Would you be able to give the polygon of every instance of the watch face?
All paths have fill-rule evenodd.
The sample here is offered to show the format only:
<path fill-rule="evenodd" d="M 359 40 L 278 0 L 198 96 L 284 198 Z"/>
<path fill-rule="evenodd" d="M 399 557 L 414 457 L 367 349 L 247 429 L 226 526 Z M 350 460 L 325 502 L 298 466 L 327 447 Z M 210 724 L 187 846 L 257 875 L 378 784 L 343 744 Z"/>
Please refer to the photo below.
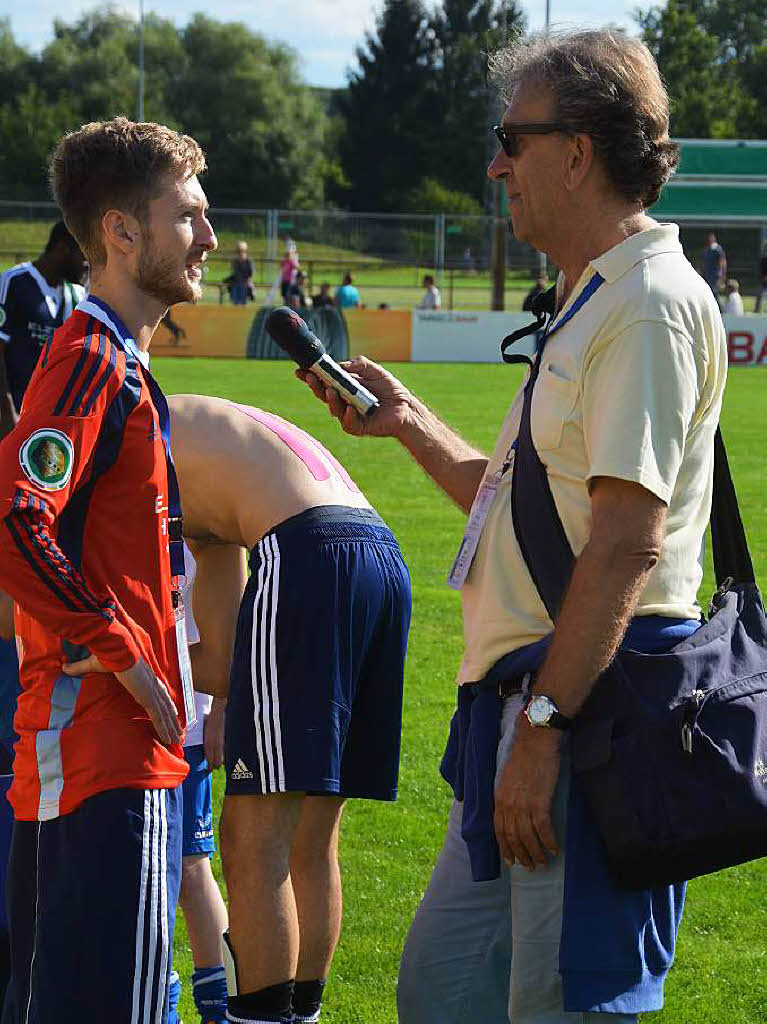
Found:
<path fill-rule="evenodd" d="M 551 700 L 544 696 L 534 696 L 530 701 L 528 707 L 528 717 L 532 724 L 537 725 L 545 725 L 549 722 L 552 712 Z"/>

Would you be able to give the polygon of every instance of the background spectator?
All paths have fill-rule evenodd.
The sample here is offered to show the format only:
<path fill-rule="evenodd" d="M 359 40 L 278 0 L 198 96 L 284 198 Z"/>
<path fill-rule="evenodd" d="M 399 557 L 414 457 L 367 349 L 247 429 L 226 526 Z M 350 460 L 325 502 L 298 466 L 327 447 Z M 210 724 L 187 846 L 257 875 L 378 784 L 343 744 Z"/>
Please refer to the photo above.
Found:
<path fill-rule="evenodd" d="M 307 298 L 305 289 L 306 277 L 305 273 L 299 269 L 296 273 L 294 281 L 288 288 L 286 298 L 287 304 L 293 309 L 303 308 L 307 306 Z"/>
<path fill-rule="evenodd" d="M 755 313 L 760 313 L 762 298 L 765 291 L 767 291 L 767 242 L 764 243 L 759 268 L 759 278 L 760 278 L 754 310 Z"/>
<path fill-rule="evenodd" d="M 349 308 L 357 308 L 360 304 L 359 294 L 357 289 L 354 285 L 352 275 L 347 273 L 344 277 L 342 284 L 337 290 L 335 296 L 335 302 L 337 307 L 342 310 Z"/>
<path fill-rule="evenodd" d="M 313 308 L 317 309 L 335 305 L 334 300 L 330 292 L 331 285 L 327 282 L 323 282 L 320 287 L 320 292 L 312 297 L 312 302 Z"/>
<path fill-rule="evenodd" d="M 532 304 L 534 299 L 548 289 L 548 278 L 544 275 L 539 275 L 536 279 L 535 285 L 530 290 L 524 298 L 522 306 L 522 310 L 528 312 L 532 312 Z"/>
<path fill-rule="evenodd" d="M 739 282 L 733 278 L 726 281 L 726 300 L 724 306 L 723 313 L 733 315 L 743 315 L 744 311 L 742 299 L 739 290 Z"/>
<path fill-rule="evenodd" d="M 719 304 L 719 295 L 726 277 L 727 264 L 725 251 L 718 242 L 715 233 L 709 232 L 706 237 L 706 243 L 703 255 L 703 275 Z"/>
<path fill-rule="evenodd" d="M 172 338 L 171 344 L 176 345 L 186 336 L 186 331 L 171 318 L 169 309 L 161 319 L 160 322 L 171 334 Z"/>
<path fill-rule="evenodd" d="M 296 245 L 291 238 L 286 241 L 286 248 L 285 255 L 281 263 L 280 274 L 280 288 L 283 299 L 287 302 L 288 291 L 294 280 L 299 267 L 299 257 Z"/>
<path fill-rule="evenodd" d="M 423 279 L 423 285 L 425 292 L 417 308 L 427 310 L 435 310 L 441 308 L 441 297 L 432 275 L 425 275 Z"/>
<path fill-rule="evenodd" d="M 81 285 L 89 268 L 82 250 L 62 221 L 58 221 L 51 230 L 45 250 L 36 260 L 15 265 L 0 276 L 0 437 L 5 436 L 14 424 L 20 411 L 23 396 L 43 348 L 86 293 Z"/>
<path fill-rule="evenodd" d="M 245 305 L 252 289 L 253 267 L 252 262 L 248 257 L 248 246 L 244 240 L 237 243 L 235 258 L 231 262 L 231 273 L 229 283 L 229 289 L 232 303 L 238 305 Z"/>

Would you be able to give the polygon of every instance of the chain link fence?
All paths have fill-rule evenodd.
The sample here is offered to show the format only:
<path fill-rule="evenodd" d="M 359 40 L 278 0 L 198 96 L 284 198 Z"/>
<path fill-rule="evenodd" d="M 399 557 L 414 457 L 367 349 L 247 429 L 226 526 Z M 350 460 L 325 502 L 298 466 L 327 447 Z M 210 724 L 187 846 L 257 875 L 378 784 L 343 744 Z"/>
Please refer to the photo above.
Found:
<path fill-rule="evenodd" d="M 423 276 L 434 275 L 446 309 L 490 309 L 492 296 L 491 273 L 493 217 L 480 216 L 354 213 L 332 210 L 296 210 L 213 207 L 209 214 L 219 240 L 219 249 L 209 257 L 205 295 L 206 301 L 229 301 L 225 284 L 238 241 L 246 241 L 253 264 L 257 302 L 261 302 L 271 294 L 279 274 L 279 265 L 289 245 L 297 245 L 301 266 L 307 275 L 306 290 L 314 294 L 325 281 L 335 290 L 347 272 L 361 291 L 361 302 L 369 307 L 413 308 L 423 295 Z M 712 223 L 706 227 L 681 223 L 681 240 L 690 261 L 700 270 L 704 235 L 714 229 L 728 256 L 728 276 L 739 279 L 743 295 L 755 293 L 761 247 L 767 239 L 767 227 Z M 44 246 L 50 226 L 59 217 L 55 203 L 0 201 L 0 269 L 37 256 Z M 506 241 L 506 309 L 518 309 L 538 270 L 538 252 L 508 234 Z M 550 277 L 556 268 L 548 266 Z"/>

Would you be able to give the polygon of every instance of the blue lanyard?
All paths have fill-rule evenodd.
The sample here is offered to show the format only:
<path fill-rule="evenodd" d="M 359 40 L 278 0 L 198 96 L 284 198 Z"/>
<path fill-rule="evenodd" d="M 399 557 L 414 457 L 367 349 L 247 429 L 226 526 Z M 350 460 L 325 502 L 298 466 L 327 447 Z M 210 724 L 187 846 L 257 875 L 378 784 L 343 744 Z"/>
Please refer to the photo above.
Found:
<path fill-rule="evenodd" d="M 512 333 L 502 344 L 502 354 L 505 362 L 526 362 L 531 366 L 531 372 L 525 390 L 532 389 L 539 373 L 543 349 L 548 339 L 569 321 L 585 304 L 606 280 L 596 271 L 566 314 L 562 318 L 552 330 L 550 325 L 541 330 L 543 320 L 539 319 L 538 324 L 533 324 L 528 328 Z M 535 362 L 526 356 L 508 356 L 505 352 L 505 346 L 536 330 L 539 331 L 536 344 L 537 358 Z M 518 444 L 518 437 L 511 444 L 501 470 L 501 476 L 505 475 L 511 464 L 511 452 L 517 450 Z"/>
<path fill-rule="evenodd" d="M 543 332 L 538 345 L 539 354 L 547 340 L 569 321 L 583 306 L 593 295 L 604 282 L 606 280 L 596 271 L 563 318 L 552 329 L 550 326 Z"/>
<path fill-rule="evenodd" d="M 182 532 L 183 524 L 179 487 L 170 445 L 170 415 L 166 398 L 162 390 L 148 369 L 141 365 L 141 369 L 147 384 L 154 405 L 158 415 L 165 452 L 168 488 L 168 516 L 169 544 L 171 575 L 175 577 L 185 577 L 185 567 Z M 133 343 L 133 339 L 126 339 L 126 343 Z"/>
<path fill-rule="evenodd" d="M 94 296 L 90 296 L 89 301 L 95 304 L 105 312 L 113 322 L 127 351 L 136 359 L 148 388 L 152 402 L 158 416 L 165 453 L 168 489 L 168 522 L 171 577 L 185 577 L 185 569 L 182 531 L 183 525 L 181 503 L 177 477 L 171 451 L 170 438 L 170 416 L 166 397 L 149 370 L 143 364 L 136 344 L 120 319 L 108 305 Z"/>

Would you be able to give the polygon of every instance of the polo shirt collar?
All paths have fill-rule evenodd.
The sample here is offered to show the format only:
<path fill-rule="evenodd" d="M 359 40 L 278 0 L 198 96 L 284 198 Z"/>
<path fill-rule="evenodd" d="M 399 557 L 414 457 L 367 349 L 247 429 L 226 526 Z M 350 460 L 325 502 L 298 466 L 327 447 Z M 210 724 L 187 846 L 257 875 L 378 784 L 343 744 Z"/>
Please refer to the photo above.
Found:
<path fill-rule="evenodd" d="M 678 224 L 660 223 L 630 236 L 597 258 L 590 261 L 590 267 L 601 275 L 608 284 L 613 283 L 639 263 L 653 256 L 663 253 L 683 253 L 682 247 L 679 241 L 679 233 Z"/>
<path fill-rule="evenodd" d="M 127 350 L 147 369 L 149 368 L 149 352 L 141 350 L 120 318 L 105 301 L 91 295 L 78 304 L 76 309 L 89 315 L 100 321 L 116 335 L 123 346 Z"/>

